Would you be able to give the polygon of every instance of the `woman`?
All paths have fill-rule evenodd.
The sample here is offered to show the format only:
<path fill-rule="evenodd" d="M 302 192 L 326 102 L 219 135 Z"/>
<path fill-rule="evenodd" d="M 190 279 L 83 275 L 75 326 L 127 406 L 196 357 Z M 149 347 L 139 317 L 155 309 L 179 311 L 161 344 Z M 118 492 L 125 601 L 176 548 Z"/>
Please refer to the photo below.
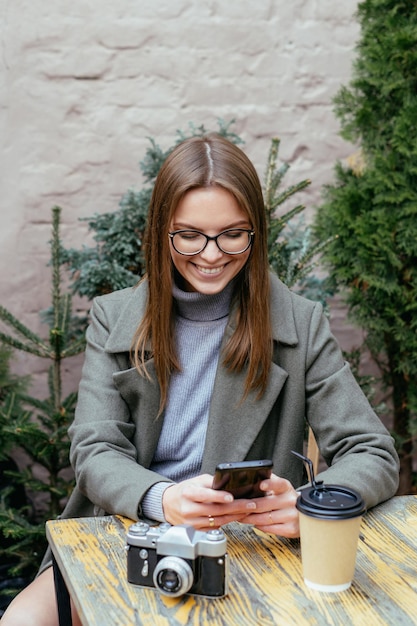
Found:
<path fill-rule="evenodd" d="M 351 373 L 331 332 L 320 305 L 293 294 L 268 270 L 266 221 L 261 186 L 253 165 L 238 147 L 216 134 L 185 140 L 168 156 L 157 178 L 150 206 L 146 251 L 147 274 L 137 287 L 97 298 L 93 304 L 85 362 L 74 424 L 70 427 L 71 460 L 76 476 L 76 488 L 64 512 L 65 517 L 110 514 L 188 524 L 203 529 L 238 520 L 279 536 L 298 537 L 297 490 L 303 483 L 303 466 L 289 451 L 302 451 L 306 419 L 313 430 L 328 468 L 318 477 L 323 481 L 351 486 L 360 492 L 369 508 L 395 494 L 398 480 L 398 461 L 390 435 L 372 410 Z M 234 500 L 228 492 L 212 490 L 212 477 L 217 463 L 270 457 L 275 465 L 272 477 L 261 484 L 266 497 Z M 50 564 L 47 556 L 35 581 L 15 599 L 4 618 L 4 626 L 32 623 L 46 625 L 57 623 Z"/>

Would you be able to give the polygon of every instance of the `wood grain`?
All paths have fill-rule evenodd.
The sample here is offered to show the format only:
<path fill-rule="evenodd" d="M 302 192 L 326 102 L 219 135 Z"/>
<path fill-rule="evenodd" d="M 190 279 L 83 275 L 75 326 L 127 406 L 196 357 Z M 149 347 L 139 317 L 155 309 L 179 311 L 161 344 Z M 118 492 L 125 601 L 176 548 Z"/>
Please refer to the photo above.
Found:
<path fill-rule="evenodd" d="M 366 514 L 362 523 L 354 583 L 349 590 L 338 594 L 324 594 L 307 589 L 303 581 L 298 540 L 279 539 L 244 525 L 231 524 L 226 527 L 230 568 L 228 596 L 220 600 L 187 595 L 177 599 L 166 598 L 153 589 L 143 589 L 128 583 L 126 577 L 125 533 L 132 521 L 116 516 L 51 521 L 47 523 L 47 534 L 59 566 L 78 610 L 84 626 L 137 626 L 141 625 L 160 626 L 200 625 L 221 626 L 263 626 L 315 624 L 320 626 L 350 624 L 372 626 L 380 624 L 417 624 L 417 575 L 416 558 L 417 536 L 417 496 L 396 497 Z"/>

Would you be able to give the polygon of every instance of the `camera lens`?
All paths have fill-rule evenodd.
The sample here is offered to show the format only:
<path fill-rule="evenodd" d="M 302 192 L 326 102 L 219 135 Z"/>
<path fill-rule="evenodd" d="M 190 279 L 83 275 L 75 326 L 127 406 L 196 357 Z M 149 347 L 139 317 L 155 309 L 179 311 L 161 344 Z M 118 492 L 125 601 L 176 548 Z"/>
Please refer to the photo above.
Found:
<path fill-rule="evenodd" d="M 170 593 L 175 593 L 181 585 L 181 581 L 178 576 L 178 573 L 172 570 L 166 569 L 161 572 L 158 577 L 158 582 L 161 588 Z"/>
<path fill-rule="evenodd" d="M 194 579 L 192 570 L 188 563 L 179 557 L 172 556 L 168 556 L 161 559 L 157 564 L 154 570 L 153 578 L 155 587 L 159 589 L 162 594 L 176 597 L 185 594 L 191 588 Z"/>

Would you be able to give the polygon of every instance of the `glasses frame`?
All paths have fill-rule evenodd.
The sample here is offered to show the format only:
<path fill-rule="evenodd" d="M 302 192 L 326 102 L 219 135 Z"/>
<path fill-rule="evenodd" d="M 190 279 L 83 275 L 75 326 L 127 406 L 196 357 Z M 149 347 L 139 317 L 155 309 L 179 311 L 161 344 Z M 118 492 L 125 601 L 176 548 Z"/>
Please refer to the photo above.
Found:
<path fill-rule="evenodd" d="M 177 253 L 186 256 L 194 256 L 204 251 L 210 241 L 214 241 L 221 252 L 230 255 L 237 255 L 246 252 L 252 244 L 255 231 L 252 229 L 231 228 L 225 230 L 214 236 L 209 236 L 202 232 L 194 229 L 182 229 L 175 231 L 169 232 L 168 235 L 171 241 L 172 246 Z M 228 252 L 222 249 L 218 242 L 219 237 L 227 233 L 233 231 L 244 232 L 248 234 L 249 238 L 247 246 L 243 250 L 236 252 Z M 201 235 L 207 239 L 205 243 L 198 251 L 190 253 L 191 252 L 182 252 L 177 249 L 174 243 L 174 236 L 181 233 L 184 233 L 189 232 Z"/>

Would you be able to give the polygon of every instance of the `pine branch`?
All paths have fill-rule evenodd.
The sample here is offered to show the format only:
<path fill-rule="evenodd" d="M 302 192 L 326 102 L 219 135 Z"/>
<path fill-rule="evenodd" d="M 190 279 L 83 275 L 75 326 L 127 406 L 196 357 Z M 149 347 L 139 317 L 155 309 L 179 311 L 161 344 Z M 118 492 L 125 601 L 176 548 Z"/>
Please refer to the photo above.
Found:
<path fill-rule="evenodd" d="M 16 339 L 9 335 L 0 332 L 0 341 L 9 346 L 15 349 L 38 356 L 43 358 L 50 357 L 50 352 L 46 346 L 42 346 L 43 349 L 37 347 L 30 344 L 26 344 Z"/>
<path fill-rule="evenodd" d="M 85 350 L 86 342 L 85 336 L 84 338 L 83 336 L 82 338 L 78 340 L 73 342 L 69 347 L 62 350 L 61 356 L 63 359 L 69 357 L 74 356 L 81 353 Z"/>
<path fill-rule="evenodd" d="M 282 179 L 282 174 L 279 176 L 276 175 L 276 166 L 277 158 L 280 142 L 279 138 L 274 138 L 272 139 L 267 161 L 267 168 L 265 180 L 265 205 L 267 216 L 270 216 L 273 210 L 272 205 L 276 190 Z"/>
<path fill-rule="evenodd" d="M 26 352 L 30 352 L 37 347 L 39 352 L 47 356 L 49 352 L 48 348 L 42 339 L 23 324 L 11 313 L 4 307 L 0 304 L 0 318 L 5 324 L 13 329 L 17 335 L 29 340 L 30 343 L 26 344 L 20 342 L 20 347 L 18 349 L 24 350 Z M 7 339 L 14 339 L 3 333 L 0 333 L 0 339 L 9 345 L 13 344 Z"/>
<path fill-rule="evenodd" d="M 284 215 L 280 217 L 274 218 L 273 222 L 270 226 L 271 233 L 274 233 L 276 231 L 281 232 L 295 216 L 299 214 L 305 210 L 305 205 L 298 205 L 292 209 L 287 211 Z"/>
<path fill-rule="evenodd" d="M 311 179 L 306 179 L 294 185 L 293 185 L 288 188 L 277 197 L 274 201 L 272 205 L 272 209 L 274 209 L 280 205 L 296 193 L 307 187 L 311 184 Z"/>

